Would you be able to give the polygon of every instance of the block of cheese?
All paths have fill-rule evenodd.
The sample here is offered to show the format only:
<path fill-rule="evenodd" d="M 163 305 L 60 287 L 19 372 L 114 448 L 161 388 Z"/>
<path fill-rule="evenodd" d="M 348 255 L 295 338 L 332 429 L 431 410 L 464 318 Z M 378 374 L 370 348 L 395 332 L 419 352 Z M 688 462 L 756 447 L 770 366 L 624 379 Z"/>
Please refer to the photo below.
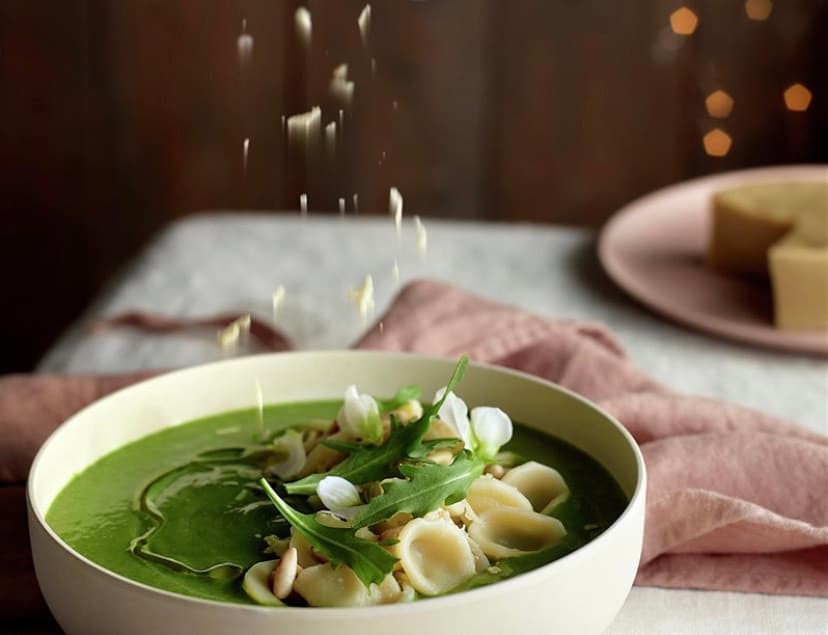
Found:
<path fill-rule="evenodd" d="M 826 193 L 823 205 L 819 206 L 815 206 L 802 210 L 796 220 L 794 228 L 794 233 L 804 242 L 817 247 L 828 247 L 828 188 L 826 188 Z"/>
<path fill-rule="evenodd" d="M 711 233 L 707 257 L 708 264 L 721 271 L 768 276 L 768 249 L 790 231 L 800 214 L 813 210 L 815 214 L 825 213 L 828 205 L 828 179 L 824 181 L 798 182 L 772 182 L 746 185 L 719 192 L 714 195 L 712 203 Z"/>
<path fill-rule="evenodd" d="M 811 331 L 828 330 L 828 245 L 817 245 L 801 236 L 798 231 L 793 231 L 770 248 L 768 256 L 773 292 L 775 322 L 777 327 L 787 330 L 807 330 Z"/>

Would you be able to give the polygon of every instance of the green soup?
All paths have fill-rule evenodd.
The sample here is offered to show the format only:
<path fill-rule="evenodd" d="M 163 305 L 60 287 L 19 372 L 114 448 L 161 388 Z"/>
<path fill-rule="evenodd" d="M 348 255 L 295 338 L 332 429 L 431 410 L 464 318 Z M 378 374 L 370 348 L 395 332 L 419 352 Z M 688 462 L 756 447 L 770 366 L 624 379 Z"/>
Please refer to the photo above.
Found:
<path fill-rule="evenodd" d="M 341 401 L 320 401 L 270 406 L 264 409 L 263 422 L 257 409 L 231 412 L 164 429 L 110 453 L 79 474 L 59 493 L 46 515 L 47 522 L 73 549 L 109 570 L 154 587 L 196 597 L 245 604 L 254 603 L 241 588 L 240 577 L 243 570 L 258 561 L 273 557 L 265 554 L 264 536 L 289 534 L 289 526 L 267 500 L 256 482 L 262 475 L 260 455 L 249 451 L 263 432 L 268 435 L 286 428 L 311 426 L 334 419 Z M 516 424 L 513 439 L 504 449 L 557 468 L 572 492 L 568 499 L 549 512 L 564 524 L 568 535 L 552 549 L 525 556 L 500 560 L 497 567 L 469 579 L 461 589 L 491 583 L 559 558 L 595 538 L 616 520 L 628 503 L 618 484 L 596 461 L 567 443 Z"/>

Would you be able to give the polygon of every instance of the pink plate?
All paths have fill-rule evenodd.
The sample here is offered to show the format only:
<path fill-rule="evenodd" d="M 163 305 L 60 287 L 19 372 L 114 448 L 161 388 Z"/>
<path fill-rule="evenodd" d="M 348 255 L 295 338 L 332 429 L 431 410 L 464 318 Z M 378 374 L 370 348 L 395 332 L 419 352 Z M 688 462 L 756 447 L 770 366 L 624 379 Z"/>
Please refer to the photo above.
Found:
<path fill-rule="evenodd" d="M 780 331 L 773 326 L 771 290 L 767 285 L 717 273 L 706 267 L 703 261 L 708 238 L 710 197 L 716 190 L 754 181 L 828 178 L 828 165 L 770 167 L 721 174 L 692 180 L 662 189 L 632 202 L 615 214 L 602 231 L 599 244 L 599 258 L 608 275 L 632 296 L 657 311 L 689 326 L 725 337 L 768 347 L 828 355 L 828 333 Z"/>

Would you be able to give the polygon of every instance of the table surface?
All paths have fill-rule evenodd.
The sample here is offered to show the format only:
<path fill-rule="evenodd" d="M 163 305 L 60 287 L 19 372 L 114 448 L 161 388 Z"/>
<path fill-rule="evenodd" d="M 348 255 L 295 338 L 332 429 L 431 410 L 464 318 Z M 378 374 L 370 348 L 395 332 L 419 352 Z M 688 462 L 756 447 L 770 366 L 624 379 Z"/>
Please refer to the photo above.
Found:
<path fill-rule="evenodd" d="M 624 296 L 602 272 L 595 256 L 595 233 L 589 230 L 548 226 L 438 221 L 426 219 L 428 252 L 419 253 L 414 226 L 406 220 L 399 238 L 390 218 L 301 217 L 291 214 L 212 214 L 189 217 L 165 229 L 92 305 L 77 326 L 71 327 L 42 360 L 39 370 L 112 372 L 146 368 L 166 368 L 210 361 L 223 357 L 211 335 L 149 335 L 125 329 L 91 335 L 79 326 L 87 319 L 138 308 L 183 317 L 198 317 L 221 313 L 249 313 L 270 320 L 272 291 L 281 284 L 286 290 L 278 324 L 299 349 L 346 348 L 366 328 L 349 298 L 349 290 L 361 284 L 366 274 L 374 276 L 377 315 L 381 315 L 403 283 L 421 277 L 435 278 L 547 316 L 601 321 L 612 328 L 640 368 L 680 392 L 721 398 L 785 418 L 826 434 L 828 430 L 828 361 L 819 358 L 771 351 L 718 339 L 663 320 Z M 828 599 L 636 588 L 608 633 L 615 635 L 639 633 L 825 633 L 828 626 Z M 399 271 L 399 283 L 392 272 L 396 260 Z"/>

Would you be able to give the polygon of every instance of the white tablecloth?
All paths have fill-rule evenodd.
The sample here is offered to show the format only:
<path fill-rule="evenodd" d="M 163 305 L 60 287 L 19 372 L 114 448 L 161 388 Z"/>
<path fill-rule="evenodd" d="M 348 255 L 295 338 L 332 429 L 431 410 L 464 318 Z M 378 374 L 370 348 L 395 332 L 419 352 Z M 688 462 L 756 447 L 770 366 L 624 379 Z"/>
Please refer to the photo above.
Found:
<path fill-rule="evenodd" d="M 543 226 L 426 221 L 429 251 L 425 257 L 418 251 L 415 230 L 407 221 L 399 239 L 389 218 L 347 218 L 265 214 L 228 215 L 212 214 L 187 218 L 163 231 L 95 302 L 84 318 L 141 308 L 187 318 L 229 312 L 250 313 L 271 319 L 271 293 L 280 284 L 287 290 L 280 314 L 280 326 L 298 348 L 344 348 L 365 328 L 348 295 L 369 273 L 374 277 L 377 315 L 381 315 L 399 288 L 392 271 L 396 259 L 401 283 L 419 277 L 439 278 L 478 293 L 549 316 L 587 319 L 606 323 L 616 332 L 638 366 L 678 391 L 722 398 L 791 420 L 823 433 L 828 432 L 828 363 L 823 359 L 763 350 L 710 337 L 660 319 L 625 296 L 604 276 L 594 256 L 594 233 L 586 230 Z M 823 599 L 635 588 L 609 634 L 667 633 L 753 634 L 762 633 L 827 633 L 828 601 Z M 117 371 L 187 365 L 222 358 L 212 337 L 149 335 L 124 329 L 91 336 L 78 327 L 70 329 L 42 360 L 40 371 Z"/>

